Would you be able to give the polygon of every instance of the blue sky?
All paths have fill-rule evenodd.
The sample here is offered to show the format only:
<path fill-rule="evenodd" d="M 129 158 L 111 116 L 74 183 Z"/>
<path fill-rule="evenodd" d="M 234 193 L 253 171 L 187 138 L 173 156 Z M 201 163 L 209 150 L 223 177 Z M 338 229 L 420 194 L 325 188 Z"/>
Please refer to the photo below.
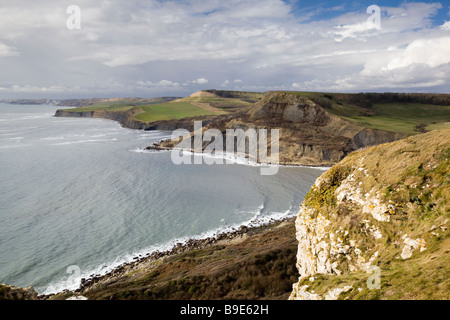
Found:
<path fill-rule="evenodd" d="M 400 1 L 396 0 L 364 1 L 246 0 L 140 0 L 134 1 L 112 0 L 2 0 L 0 10 L 0 99 L 28 97 L 71 98 L 77 97 L 170 96 L 186 96 L 201 89 L 213 89 L 256 91 L 281 90 L 342 92 L 435 92 L 450 93 L 450 3 L 446 1 Z M 380 29 L 369 28 L 367 21 L 371 15 L 366 12 L 369 5 L 378 5 L 381 10 Z M 65 11 L 75 3 L 80 9 L 80 29 L 71 29 L 66 26 L 72 15 Z"/>
<path fill-rule="evenodd" d="M 330 0 L 324 1 L 284 0 L 285 3 L 292 5 L 292 13 L 296 16 L 301 17 L 309 14 L 313 14 L 308 21 L 327 20 L 337 17 L 345 13 L 359 11 L 364 12 L 367 7 L 371 5 L 377 5 L 381 7 L 398 7 L 403 4 L 417 2 L 432 4 L 440 1 L 426 0 L 421 1 L 377 0 L 345 1 L 336 1 Z M 445 5 L 445 1 L 441 1 L 442 6 L 431 19 L 434 26 L 442 25 L 444 22 L 449 20 L 449 9 L 450 4 Z"/>

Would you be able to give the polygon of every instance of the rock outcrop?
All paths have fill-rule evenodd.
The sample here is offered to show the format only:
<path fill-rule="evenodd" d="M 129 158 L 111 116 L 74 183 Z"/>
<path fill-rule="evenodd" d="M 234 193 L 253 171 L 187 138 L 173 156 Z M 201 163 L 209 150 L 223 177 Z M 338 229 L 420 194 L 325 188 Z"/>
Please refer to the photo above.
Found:
<path fill-rule="evenodd" d="M 38 300 L 38 293 L 31 287 L 26 288 L 22 288 L 4 284 L 0 284 L 0 300 Z"/>
<path fill-rule="evenodd" d="M 448 253 L 448 232 L 450 191 L 448 187 L 450 172 L 450 129 L 445 129 L 370 148 L 352 153 L 317 179 L 301 206 L 296 222 L 296 237 L 298 242 L 297 267 L 300 275 L 299 282 L 294 285 L 290 299 L 323 299 L 331 297 L 329 292 L 335 292 L 331 296 L 337 298 L 341 292 L 350 292 L 354 296 L 367 288 L 359 283 L 358 288 L 353 287 L 348 275 L 355 274 L 363 275 L 373 270 L 373 266 L 394 272 L 397 268 L 401 269 L 401 262 L 407 259 L 420 258 L 419 253 L 426 254 L 431 243 L 436 253 L 439 248 Z M 329 285 L 321 285 L 323 292 L 311 292 L 309 288 L 317 275 L 328 276 Z M 343 283 L 335 287 L 331 285 L 333 277 L 341 277 Z M 427 274 L 423 274 L 421 281 L 426 281 Z M 418 269 L 432 268 L 429 264 Z M 446 265 L 440 267 L 445 274 Z M 392 291 L 401 289 L 391 287 Z M 437 229 L 441 232 L 433 234 Z M 436 272 L 434 267 L 430 272 Z"/>
<path fill-rule="evenodd" d="M 125 111 L 102 109 L 97 109 L 93 111 L 58 110 L 54 116 L 104 118 L 118 121 L 122 126 L 133 129 L 150 130 L 163 130 L 172 131 L 178 129 L 186 129 L 193 132 L 194 120 L 203 122 L 204 130 L 211 129 L 220 130 L 224 136 L 227 129 L 268 129 L 280 129 L 278 162 L 282 164 L 318 166 L 331 166 L 343 159 L 346 155 L 355 150 L 369 146 L 397 140 L 405 137 L 404 134 L 379 130 L 364 128 L 328 112 L 325 108 L 302 95 L 294 92 L 268 92 L 262 96 L 240 97 L 256 103 L 245 102 L 248 107 L 243 107 L 244 102 L 240 101 L 238 111 L 227 114 L 210 116 L 197 117 L 193 119 L 187 119 L 146 122 L 136 120 L 136 115 L 140 112 L 139 108 L 132 108 Z M 182 100 L 187 102 L 200 96 L 204 96 L 214 102 L 218 94 L 225 95 L 226 92 L 210 92 L 200 92 Z M 164 142 L 156 147 L 160 148 L 172 148 L 174 143 Z M 224 97 L 220 97 L 221 105 L 224 110 L 236 110 L 225 107 Z M 237 92 L 228 99 L 235 104 Z M 203 148 L 207 147 L 209 143 L 204 143 Z"/>
<path fill-rule="evenodd" d="M 279 164 L 318 166 L 331 166 L 343 159 L 349 153 L 360 148 L 397 140 L 406 136 L 398 133 L 370 129 L 361 127 L 328 112 L 324 108 L 303 96 L 295 93 L 275 92 L 267 92 L 263 98 L 242 112 L 214 119 L 207 127 L 204 123 L 204 130 L 211 129 L 219 129 L 225 137 L 226 129 L 241 129 L 245 130 L 252 129 L 280 129 L 279 146 Z M 160 147 L 173 147 L 167 142 L 160 145 Z M 202 148 L 207 148 L 209 143 L 205 143 Z"/>

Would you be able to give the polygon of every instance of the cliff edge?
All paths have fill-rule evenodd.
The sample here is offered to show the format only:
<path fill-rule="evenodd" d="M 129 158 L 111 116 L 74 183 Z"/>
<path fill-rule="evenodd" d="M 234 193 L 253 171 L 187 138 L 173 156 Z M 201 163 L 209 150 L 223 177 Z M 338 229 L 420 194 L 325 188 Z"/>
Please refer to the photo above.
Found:
<path fill-rule="evenodd" d="M 407 136 L 406 134 L 362 127 L 329 112 L 325 108 L 306 97 L 294 92 L 267 92 L 260 100 L 240 112 L 219 117 L 210 122 L 206 127 L 204 124 L 204 130 L 219 129 L 225 137 L 227 129 L 240 129 L 244 130 L 253 129 L 280 129 L 279 144 L 279 163 L 291 165 L 324 166 L 331 166 L 343 159 L 346 155 L 357 149 L 382 143 L 398 140 Z M 174 146 L 174 142 L 166 141 L 156 147 L 163 148 L 170 148 Z M 204 143 L 203 149 L 208 148 L 208 143 Z"/>
<path fill-rule="evenodd" d="M 443 129 L 372 147 L 351 153 L 343 160 L 319 177 L 305 198 L 296 221 L 296 236 L 298 243 L 297 261 L 296 265 L 300 275 L 298 282 L 294 284 L 290 299 L 450 299 L 449 263 L 450 243 L 448 226 L 450 219 L 450 129 Z"/>

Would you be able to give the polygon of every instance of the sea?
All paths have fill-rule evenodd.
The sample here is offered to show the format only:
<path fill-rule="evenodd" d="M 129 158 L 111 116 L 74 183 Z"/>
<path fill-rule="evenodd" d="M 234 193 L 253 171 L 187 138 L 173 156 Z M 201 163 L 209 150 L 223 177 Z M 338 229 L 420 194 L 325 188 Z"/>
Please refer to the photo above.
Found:
<path fill-rule="evenodd" d="M 276 175 L 264 176 L 257 165 L 241 163 L 225 164 L 173 164 L 170 151 L 147 151 L 145 147 L 171 136 L 171 132 L 126 129 L 115 121 L 92 118 L 70 118 L 54 117 L 57 107 L 46 105 L 13 105 L 0 103 L 0 283 L 23 287 L 33 286 L 39 294 L 58 293 L 65 289 L 73 290 L 79 287 L 81 278 L 104 274 L 122 264 L 155 251 L 170 250 L 175 244 L 206 237 L 237 229 L 242 225 L 255 226 L 295 216 L 304 197 L 314 182 L 327 168 L 316 168 L 281 166 Z"/>

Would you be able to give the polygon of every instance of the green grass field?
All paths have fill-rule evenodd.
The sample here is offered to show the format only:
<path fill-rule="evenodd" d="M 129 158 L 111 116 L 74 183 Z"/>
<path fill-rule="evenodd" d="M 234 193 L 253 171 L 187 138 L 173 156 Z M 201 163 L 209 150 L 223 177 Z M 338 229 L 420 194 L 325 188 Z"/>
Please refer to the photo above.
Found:
<path fill-rule="evenodd" d="M 193 105 L 189 103 L 185 102 L 172 102 L 174 103 L 154 104 L 156 105 L 141 106 L 142 112 L 135 116 L 135 119 L 145 122 L 159 121 L 164 120 L 173 120 L 191 117 L 207 115 L 213 115 L 217 113 L 215 113 Z"/>
<path fill-rule="evenodd" d="M 308 92 L 292 92 L 284 91 L 287 93 L 295 94 L 309 99 L 322 106 L 329 112 L 342 118 L 367 128 L 404 133 L 411 135 L 417 134 L 421 132 L 419 127 L 426 131 L 447 128 L 450 124 L 450 105 L 444 105 L 424 103 L 385 102 L 365 104 L 364 101 L 357 101 L 358 94 L 332 93 Z"/>
<path fill-rule="evenodd" d="M 392 94 L 359 94 L 337 93 L 305 92 L 281 91 L 286 93 L 298 95 L 311 100 L 324 108 L 330 113 L 366 128 L 377 129 L 414 135 L 421 132 L 449 127 L 450 123 L 450 95 L 429 95 L 411 94 L 407 96 Z M 176 98 L 151 98 L 147 99 L 135 98 L 128 98 L 110 99 L 95 105 L 67 110 L 73 112 L 102 110 L 115 111 L 125 111 L 133 110 L 135 120 L 146 122 L 172 120 L 200 116 L 222 114 L 239 111 L 251 106 L 262 98 L 265 93 L 211 90 L 205 90 L 198 94 L 173 101 Z"/>
<path fill-rule="evenodd" d="M 149 122 L 165 120 L 174 120 L 191 117 L 218 114 L 216 113 L 194 105 L 188 102 L 168 102 L 165 98 L 158 99 L 124 99 L 110 100 L 93 105 L 66 110 L 70 112 L 86 112 L 102 110 L 113 111 L 120 111 L 125 112 L 133 110 L 135 114 L 134 119 L 144 122 Z"/>
<path fill-rule="evenodd" d="M 417 126 L 424 125 L 426 130 L 444 128 L 450 120 L 450 106 L 445 106 L 421 104 L 410 104 L 388 103 L 386 104 L 374 104 L 369 110 L 375 115 L 367 116 L 356 115 L 350 116 L 343 116 L 343 118 L 356 123 L 364 127 L 404 133 L 409 134 L 416 134 L 420 132 L 416 128 Z"/>

